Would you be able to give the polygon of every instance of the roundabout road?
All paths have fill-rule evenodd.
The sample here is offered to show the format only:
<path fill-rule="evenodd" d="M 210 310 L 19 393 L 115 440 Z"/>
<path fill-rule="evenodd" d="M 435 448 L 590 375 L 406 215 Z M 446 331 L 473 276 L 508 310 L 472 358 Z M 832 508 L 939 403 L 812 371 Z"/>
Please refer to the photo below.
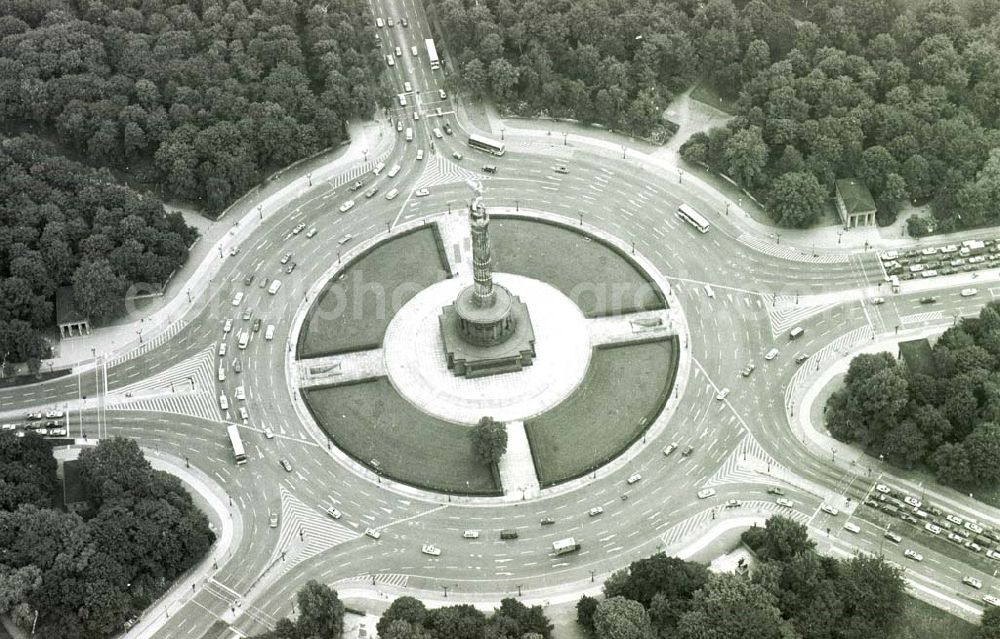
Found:
<path fill-rule="evenodd" d="M 875 252 L 800 254 L 766 237 L 751 242 L 710 203 L 719 199 L 691 179 L 677 184 L 627 158 L 619 161 L 591 154 L 586 146 L 517 144 L 502 158 L 491 158 L 466 148 L 449 102 L 436 99 L 440 78 L 407 57 L 404 70 L 418 87 L 421 111 L 412 143 L 400 137 L 385 163 L 403 167 L 395 178 L 367 173 L 362 190 L 348 191 L 353 174 L 317 184 L 255 232 L 236 255 L 222 258 L 210 298 L 192 300 L 184 328 L 158 348 L 107 367 L 106 435 L 135 437 L 144 447 L 184 458 L 224 487 L 245 527 L 238 546 L 217 560 L 219 568 L 162 622 L 158 636 L 200 635 L 218 618 L 246 633 L 258 632 L 291 612 L 294 591 L 309 578 L 334 584 L 369 583 L 458 596 L 500 596 L 576 588 L 661 549 L 672 553 L 712 526 L 712 520 L 737 515 L 782 513 L 808 524 L 826 552 L 881 551 L 902 565 L 902 547 L 921 548 L 917 538 L 886 548 L 878 528 L 867 524 L 859 536 L 842 530 L 845 513 L 833 518 L 818 510 L 823 502 L 851 512 L 878 478 L 893 483 L 872 460 L 819 455 L 790 428 L 786 389 L 874 339 L 975 312 L 984 299 L 959 299 L 956 286 L 932 310 L 920 304 L 918 293 L 891 296 L 882 307 L 867 303 L 882 275 Z M 442 495 L 420 496 L 337 463 L 333 452 L 294 416 L 285 367 L 292 316 L 317 278 L 356 244 L 391 231 L 392 226 L 464 208 L 469 197 L 466 178 L 482 179 L 488 207 L 540 209 L 599 228 L 630 244 L 667 276 L 690 324 L 691 375 L 665 433 L 618 470 L 579 480 L 577 489 L 513 504 L 479 504 Z M 34 406 L 80 405 L 80 396 L 95 396 L 93 373 L 0 392 L 0 405 L 14 413 Z M 956 575 L 982 572 L 924 548 L 927 562 L 907 566 L 914 588 L 956 592 Z M 242 431 L 250 463 L 233 465 L 223 423 L 239 416 L 217 410 L 219 393 L 236 407 L 236 387 L 245 389 L 248 420 Z M 672 214 L 682 200 L 699 207 L 714 225 L 708 235 L 699 234 Z M 239 316 L 245 310 L 276 328 L 273 341 L 253 332 L 247 350 L 237 349 L 236 334 L 251 325 Z M 582 544 L 580 553 L 558 557 L 551 554 L 551 542 L 569 535 Z M 71 417 L 73 433 L 98 431 L 92 410 Z M 454 136 L 433 138 L 438 106 L 456 128 Z M 414 7 L 408 37 L 419 43 L 427 23 Z M 696 447 L 689 458 L 660 452 L 671 440 Z M 766 490 L 781 486 L 795 507 L 780 508 Z M 422 543 L 435 543 L 444 551 L 437 559 L 420 554 Z M 284 283 L 274 296 L 259 285 L 266 278 Z M 499 541 L 501 528 L 517 528 L 520 540 Z M 279 260 L 289 251 L 297 268 L 289 275 Z M 789 342 L 788 330 L 795 325 L 806 329 L 803 338 Z M 703 487 L 715 487 L 717 495 L 700 501 L 695 495 Z M 643 474 L 641 482 L 628 487 L 624 479 L 635 470 Z M 479 172 L 479 163 L 498 165 L 495 176 Z M 482 530 L 479 540 L 462 539 L 465 529 Z M 337 210 L 348 198 L 358 202 L 347 214 Z M 772 362 L 762 356 L 773 345 L 781 352 Z M 382 531 L 379 541 L 364 536 L 366 527 Z M 757 369 L 745 379 L 739 371 L 751 361 Z M 336 521 L 324 512 L 332 505 L 344 514 Z M 741 509 L 724 509 L 730 498 L 743 501 Z M 586 511 L 600 504 L 605 514 L 591 518 Z M 300 222 L 316 236 L 291 231 Z M 555 174 L 554 164 L 568 165 L 568 175 Z M 280 513 L 278 527 L 269 527 L 270 513 Z M 375 184 L 380 191 L 368 200 L 363 192 Z M 799 352 L 811 356 L 800 366 L 793 361 Z M 722 402 L 715 397 L 722 387 L 732 391 Z M 216 381 L 220 362 L 227 372 L 225 381 Z M 222 331 L 227 318 L 236 326 L 230 334 Z M 292 472 L 281 469 L 279 459 L 290 460 Z M 541 527 L 542 517 L 554 517 L 555 525 Z M 191 391 L 173 383 L 190 378 Z M 428 188 L 430 196 L 415 197 L 417 188 Z M 384 198 L 393 187 L 400 192 L 394 200 Z M 132 391 L 142 403 L 122 398 Z"/>

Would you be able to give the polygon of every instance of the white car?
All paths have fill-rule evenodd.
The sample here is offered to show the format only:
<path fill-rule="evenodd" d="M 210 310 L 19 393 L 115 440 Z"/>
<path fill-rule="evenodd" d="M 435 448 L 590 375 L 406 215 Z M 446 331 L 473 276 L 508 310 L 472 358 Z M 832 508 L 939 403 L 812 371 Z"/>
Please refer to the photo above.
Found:
<path fill-rule="evenodd" d="M 711 286 L 706 284 L 704 287 L 704 290 L 706 294 L 709 298 L 715 298 L 715 294 L 714 290 Z"/>
<path fill-rule="evenodd" d="M 424 158 L 424 151 L 423 149 L 419 149 L 417 150 L 416 159 L 419 160 L 423 160 Z"/>
<path fill-rule="evenodd" d="M 771 348 L 764 356 L 765 360 L 770 361 L 776 358 L 779 353 L 778 348 Z"/>
<path fill-rule="evenodd" d="M 273 431 L 270 427 L 265 427 L 264 430 L 264 434 L 267 439 L 274 439 L 275 435 Z"/>
<path fill-rule="evenodd" d="M 221 343 L 220 344 L 220 345 L 218 353 L 220 357 L 225 356 L 227 351 L 227 345 L 225 342 Z"/>
<path fill-rule="evenodd" d="M 902 537 L 896 533 L 889 531 L 884 532 L 884 537 L 895 543 L 901 543 Z"/>
<path fill-rule="evenodd" d="M 227 319 L 224 324 L 223 331 L 226 335 L 232 331 L 233 323 L 232 319 Z"/>
<path fill-rule="evenodd" d="M 715 495 L 716 493 L 715 488 L 708 488 L 701 490 L 697 494 L 698 499 L 706 499 Z"/>
<path fill-rule="evenodd" d="M 248 411 L 245 407 L 241 406 L 239 410 L 240 417 L 244 424 L 248 423 L 249 419 Z"/>
<path fill-rule="evenodd" d="M 50 410 L 45 413 L 45 417 L 49 419 L 59 419 L 64 417 L 64 412 L 60 410 Z"/>
<path fill-rule="evenodd" d="M 912 550 L 908 549 L 904 551 L 904 556 L 908 558 L 918 562 L 923 561 L 923 556 L 919 553 Z"/>
<path fill-rule="evenodd" d="M 722 388 L 715 397 L 718 401 L 722 401 L 726 399 L 730 392 L 730 388 Z"/>
<path fill-rule="evenodd" d="M 977 524 L 971 521 L 967 521 L 964 523 L 964 527 L 969 530 L 976 534 L 983 534 L 983 528 Z"/>
<path fill-rule="evenodd" d="M 603 507 L 599 506 L 598 506 L 591 508 L 588 512 L 589 516 L 593 517 L 601 514 L 604 512 Z"/>
<path fill-rule="evenodd" d="M 480 535 L 480 530 L 465 530 L 463 533 L 463 538 L 468 539 L 478 539 Z"/>
<path fill-rule="evenodd" d="M 993 606 L 1000 607 L 1000 598 L 993 595 L 984 595 L 982 598 L 983 601 L 988 604 Z"/>
<path fill-rule="evenodd" d="M 826 513 L 830 515 L 835 516 L 839 514 L 839 510 L 831 505 L 825 504 L 821 504 L 821 510 Z"/>
<path fill-rule="evenodd" d="M 883 297 L 872 297 L 869 302 L 873 305 L 879 305 L 884 304 L 885 300 Z"/>
<path fill-rule="evenodd" d="M 317 230 L 314 226 L 306 233 L 306 237 L 311 239 L 313 237 L 317 234 Z"/>
<path fill-rule="evenodd" d="M 942 529 L 938 526 L 932 523 L 926 523 L 924 527 L 925 530 L 933 534 L 937 535 L 941 533 Z"/>
<path fill-rule="evenodd" d="M 910 496 L 905 496 L 903 501 L 907 504 L 915 508 L 920 508 L 922 502 L 918 499 L 914 497 Z"/>
<path fill-rule="evenodd" d="M 787 498 L 783 497 L 779 497 L 775 500 L 778 505 L 790 508 L 794 506 L 794 502 Z"/>
<path fill-rule="evenodd" d="M 232 306 L 239 306 L 243 300 L 245 294 L 241 291 L 238 291 L 235 295 L 232 301 Z"/>
<path fill-rule="evenodd" d="M 663 449 L 663 455 L 668 456 L 677 449 L 678 445 L 676 442 L 672 442 Z"/>
<path fill-rule="evenodd" d="M 986 556 L 992 559 L 996 560 L 1000 560 L 1000 552 L 992 550 L 993 549 L 987 549 L 986 554 Z"/>
<path fill-rule="evenodd" d="M 408 81 L 404 81 L 404 91 L 407 92 L 412 92 L 412 86 L 410 82 Z"/>
<path fill-rule="evenodd" d="M 430 191 L 426 188 L 422 188 L 415 191 L 415 196 L 418 197 L 424 197 L 429 195 Z"/>
<path fill-rule="evenodd" d="M 974 288 L 966 288 L 961 291 L 960 294 L 961 297 L 968 297 L 975 296 L 978 291 Z"/>
<path fill-rule="evenodd" d="M 437 547 L 432 544 L 426 544 L 421 547 L 421 553 L 436 557 L 441 555 L 441 550 Z"/>
<path fill-rule="evenodd" d="M 861 529 L 858 525 L 852 522 L 846 522 L 843 526 L 844 529 L 855 534 L 860 534 Z"/>
<path fill-rule="evenodd" d="M 397 197 L 399 192 L 397 188 L 393 188 L 385 195 L 385 199 L 390 201 Z"/>
<path fill-rule="evenodd" d="M 371 528 L 367 528 L 365 531 L 365 535 L 373 539 L 380 539 L 381 535 L 381 532 L 375 529 Z"/>
<path fill-rule="evenodd" d="M 337 509 L 333 507 L 328 507 L 325 512 L 332 518 L 336 520 L 341 519 L 342 513 Z"/>
<path fill-rule="evenodd" d="M 946 520 L 950 522 L 959 526 L 963 524 L 963 519 L 953 514 L 946 514 Z"/>
<path fill-rule="evenodd" d="M 343 213 L 347 212 L 355 206 L 355 200 L 348 200 L 339 207 L 339 212 Z"/>
<path fill-rule="evenodd" d="M 876 484 L 875 489 L 877 491 L 884 494 L 888 494 L 892 491 L 891 490 L 887 485 L 881 484 Z"/>
<path fill-rule="evenodd" d="M 980 579 L 971 576 L 967 576 L 962 579 L 963 583 L 977 589 L 982 589 L 982 583 Z"/>
<path fill-rule="evenodd" d="M 341 237 L 338 241 L 338 245 L 342 245 L 348 242 L 353 239 L 353 235 L 351 234 L 345 234 L 345 235 Z"/>
<path fill-rule="evenodd" d="M 246 399 L 244 386 L 240 385 L 235 389 L 235 395 L 237 400 L 245 401 Z"/>
<path fill-rule="evenodd" d="M 634 484 L 642 479 L 642 475 L 637 472 L 630 475 L 627 479 L 627 483 L 630 485 Z"/>

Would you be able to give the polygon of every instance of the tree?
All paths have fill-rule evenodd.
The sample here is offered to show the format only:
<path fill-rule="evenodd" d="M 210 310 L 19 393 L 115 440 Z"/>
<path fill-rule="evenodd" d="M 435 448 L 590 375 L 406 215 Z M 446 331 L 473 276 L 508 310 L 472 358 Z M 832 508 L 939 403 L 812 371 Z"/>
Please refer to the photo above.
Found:
<path fill-rule="evenodd" d="M 732 135 L 725 144 L 724 153 L 727 165 L 727 171 L 741 186 L 752 187 L 762 175 L 768 159 L 768 149 L 762 137 L 760 126 L 753 126 L 739 130 Z"/>
<path fill-rule="evenodd" d="M 338 639 L 343 631 L 344 606 L 338 597 L 336 592 L 326 585 L 310 579 L 299 591 L 297 595 L 299 614 L 296 624 L 297 631 L 300 636 L 321 639 Z"/>
<path fill-rule="evenodd" d="M 782 174 L 772 182 L 767 201 L 767 213 L 781 226 L 800 228 L 805 228 L 815 223 L 820 217 L 826 198 L 826 193 L 813 174 L 802 172 Z"/>
<path fill-rule="evenodd" d="M 507 444 L 507 433 L 505 425 L 501 422 L 497 422 L 487 416 L 480 419 L 473 431 L 473 444 L 477 456 L 484 464 L 491 465 L 498 463 L 505 453 Z"/>
<path fill-rule="evenodd" d="M 966 485 L 972 482 L 973 478 L 966 448 L 962 444 L 944 443 L 931 456 L 930 461 L 938 480 L 943 483 L 959 485 Z"/>
<path fill-rule="evenodd" d="M 152 469 L 135 440 L 116 437 L 109 439 L 102 439 L 97 446 L 84 449 L 81 453 L 79 459 L 81 479 L 87 487 L 88 497 L 92 504 L 98 508 L 106 501 L 122 496 L 127 492 L 141 496 L 150 494 L 153 483 Z"/>
<path fill-rule="evenodd" d="M 769 561 L 787 561 L 800 554 L 811 551 L 815 548 L 815 542 L 811 540 L 805 527 L 793 520 L 780 516 L 772 516 L 766 522 L 761 546 L 757 551 L 762 560 Z"/>
<path fill-rule="evenodd" d="M 692 609 L 679 619 L 677 636 L 683 639 L 743 639 L 747 637 L 758 639 L 779 639 L 791 633 L 782 617 L 774 597 L 762 587 L 749 581 L 745 577 L 733 574 L 713 575 L 704 588 L 695 593 L 692 603 Z"/>
<path fill-rule="evenodd" d="M 599 604 L 599 600 L 593 597 L 583 595 L 576 605 L 577 617 L 577 623 L 584 627 L 588 631 L 594 631 L 594 614 Z"/>
<path fill-rule="evenodd" d="M 492 61 L 489 68 L 489 82 L 492 89 L 493 93 L 497 100 L 504 101 L 510 98 L 512 91 L 518 80 L 518 69 L 505 59 L 499 58 Z"/>
<path fill-rule="evenodd" d="M 593 617 L 595 631 L 598 639 L 653 639 L 653 634 L 648 615 L 640 603 L 622 597 L 614 597 L 600 602 L 595 611 Z"/>
<path fill-rule="evenodd" d="M 983 612 L 981 620 L 981 625 L 977 634 L 977 639 L 1000 639 L 1000 608 L 992 607 L 987 607 Z"/>
<path fill-rule="evenodd" d="M 76 269 L 73 279 L 73 293 L 77 308 L 84 316 L 90 317 L 92 321 L 101 322 L 110 319 L 119 313 L 123 307 L 126 282 L 114 272 L 107 259 L 100 260 L 85 262 Z"/>
<path fill-rule="evenodd" d="M 916 424 L 912 420 L 904 419 L 892 428 L 885 436 L 883 445 L 891 462 L 906 469 L 911 469 L 922 461 L 927 451 L 927 442 L 924 435 Z"/>
<path fill-rule="evenodd" d="M 980 485 L 989 486 L 996 484 L 1000 479 L 1000 425 L 990 422 L 978 424 L 963 442 L 968 460 L 971 477 Z"/>
<path fill-rule="evenodd" d="M 869 637 L 890 636 L 896 628 L 905 603 L 904 583 L 897 570 L 885 563 L 884 558 L 859 554 L 841 562 L 841 568 L 835 582 L 843 607 L 844 616 L 841 621 L 840 634 L 845 637 Z"/>
<path fill-rule="evenodd" d="M 396 598 L 389 607 L 381 616 L 376 626 L 379 636 L 384 636 L 390 624 L 398 620 L 403 620 L 409 624 L 418 625 L 422 624 L 427 615 L 427 609 L 420 600 L 407 596 Z"/>
<path fill-rule="evenodd" d="M 611 593 L 606 581 L 606 591 L 609 596 L 622 596 L 639 603 L 648 609 L 655 595 L 660 594 L 672 601 L 689 599 L 693 593 L 704 585 L 708 578 L 708 572 L 705 566 L 694 562 L 688 562 L 676 557 L 671 557 L 662 552 L 634 562 L 629 567 L 627 579 Z"/>

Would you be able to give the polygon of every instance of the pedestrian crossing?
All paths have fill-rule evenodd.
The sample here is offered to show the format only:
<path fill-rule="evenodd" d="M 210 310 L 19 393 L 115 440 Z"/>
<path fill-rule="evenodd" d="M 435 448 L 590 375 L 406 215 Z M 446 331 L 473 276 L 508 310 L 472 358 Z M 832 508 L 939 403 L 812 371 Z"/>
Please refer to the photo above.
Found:
<path fill-rule="evenodd" d="M 718 517 L 721 507 L 717 507 L 704 510 L 676 524 L 665 531 L 660 537 L 660 541 L 670 554 L 670 547 L 681 544 L 696 536 L 704 533 L 714 519 Z M 772 501 L 761 500 L 741 501 L 741 507 L 737 510 L 742 514 L 762 514 L 768 516 L 776 513 L 802 524 L 808 524 L 810 515 L 783 507 Z"/>
<path fill-rule="evenodd" d="M 759 443 L 753 436 L 748 434 L 729 455 L 715 473 L 704 483 L 704 487 L 712 487 L 735 483 L 758 482 L 762 480 L 762 473 L 780 473 L 784 471 L 783 467 L 767 454 Z"/>
<path fill-rule="evenodd" d="M 748 233 L 743 233 L 736 239 L 743 244 L 759 252 L 774 257 L 794 261 L 814 263 L 835 264 L 847 263 L 850 259 L 850 254 L 828 254 L 816 253 L 790 245 L 784 245 L 764 239 L 756 235 Z"/>
<path fill-rule="evenodd" d="M 812 375 L 816 374 L 820 367 L 820 363 L 828 359 L 847 355 L 859 344 L 872 341 L 874 336 L 874 329 L 869 325 L 865 325 L 842 335 L 827 344 L 811 356 L 809 360 L 802 364 L 793 375 L 785 391 L 785 407 L 791 406 L 792 398 L 796 396 L 799 388 L 804 386 Z"/>
<path fill-rule="evenodd" d="M 148 338 L 143 340 L 142 344 L 131 350 L 108 360 L 108 368 L 112 367 L 145 354 L 157 348 L 169 340 L 187 326 L 188 322 L 182 319 L 174 322 L 167 326 L 161 333 L 150 339 Z"/>
<path fill-rule="evenodd" d="M 471 171 L 460 166 L 450 160 L 441 157 L 436 154 L 431 154 L 426 158 L 424 168 L 413 189 L 426 188 L 448 183 L 472 181 L 484 181 L 492 178 L 481 173 Z"/>
<path fill-rule="evenodd" d="M 379 584 L 403 588 L 407 587 L 409 575 L 403 574 L 364 573 L 363 574 L 343 579 L 336 582 L 337 585 L 342 584 L 346 585 L 351 584 L 359 584 L 366 583 L 370 585 L 374 585 Z"/>
<path fill-rule="evenodd" d="M 165 391 L 176 392 L 186 391 L 191 392 L 213 390 L 213 379 L 215 375 L 215 357 L 216 345 L 212 344 L 197 354 L 164 371 L 150 377 L 128 385 L 111 389 L 109 393 L 132 396 Z"/>
<path fill-rule="evenodd" d="M 286 571 L 322 552 L 343 543 L 357 538 L 360 534 L 335 520 L 320 509 L 320 505 L 313 507 L 305 504 L 282 485 L 280 489 L 281 499 L 281 511 L 280 534 L 274 558 L 279 559 L 284 554 L 284 560 L 281 567 Z"/>
<path fill-rule="evenodd" d="M 801 322 L 835 307 L 839 306 L 840 302 L 830 302 L 821 304 L 803 305 L 793 303 L 794 296 L 779 296 L 775 304 L 769 308 L 768 315 L 773 337 L 776 337 Z M 784 297 L 789 299 L 781 299 Z"/>
<path fill-rule="evenodd" d="M 900 323 L 903 325 L 919 324 L 929 322 L 939 322 L 945 319 L 944 313 L 939 310 L 936 311 L 926 312 L 903 316 L 900 316 Z"/>
<path fill-rule="evenodd" d="M 336 188 L 353 181 L 362 176 L 374 170 L 375 166 L 390 156 L 391 149 L 384 152 L 370 161 L 352 167 L 348 170 L 333 177 L 328 182 L 332 187 Z"/>
<path fill-rule="evenodd" d="M 192 392 L 181 392 L 173 394 L 142 398 L 127 398 L 120 401 L 115 401 L 107 406 L 107 410 L 128 411 L 141 411 L 170 413 L 218 422 L 223 421 L 214 393 L 203 391 Z"/>

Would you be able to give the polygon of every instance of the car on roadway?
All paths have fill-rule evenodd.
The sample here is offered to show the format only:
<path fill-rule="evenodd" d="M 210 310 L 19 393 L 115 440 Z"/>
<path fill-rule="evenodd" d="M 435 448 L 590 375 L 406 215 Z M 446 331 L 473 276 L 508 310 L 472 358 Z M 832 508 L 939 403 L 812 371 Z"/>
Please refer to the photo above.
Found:
<path fill-rule="evenodd" d="M 249 420 L 249 416 L 248 412 L 246 408 L 241 406 L 239 409 L 240 418 L 244 424 L 247 424 Z"/>
<path fill-rule="evenodd" d="M 48 429 L 48 436 L 53 437 L 65 437 L 67 434 L 67 429 L 62 427 L 54 428 Z"/>
<path fill-rule="evenodd" d="M 297 265 L 297 263 L 296 262 L 292 262 L 287 266 L 285 270 L 286 274 L 291 274 L 295 269 Z"/>
<path fill-rule="evenodd" d="M 975 296 L 978 291 L 974 288 L 964 288 L 960 293 L 960 297 L 968 297 Z"/>
<path fill-rule="evenodd" d="M 17 429 L 18 425 L 13 423 L 5 423 L 0 425 L 0 431 L 13 431 Z"/>
<path fill-rule="evenodd" d="M 293 470 L 292 466 L 288 460 L 282 457 L 279 462 L 279 463 L 283 469 L 287 472 L 291 473 Z"/>
<path fill-rule="evenodd" d="M 359 180 L 353 183 L 348 189 L 353 192 L 359 190 L 363 187 L 363 182 Z M 379 164 L 384 168 L 384 162 Z M 377 166 L 375 170 L 379 170 Z"/>
<path fill-rule="evenodd" d="M 421 552 L 427 555 L 436 557 L 441 555 L 441 549 L 437 547 L 432 544 L 424 544 L 421 548 Z"/>
<path fill-rule="evenodd" d="M 569 172 L 567 167 L 563 165 L 558 165 L 554 167 L 553 168 L 553 169 L 556 173 L 561 174 L 568 174 L 568 171 Z"/>
<path fill-rule="evenodd" d="M 314 226 L 306 233 L 306 237 L 310 239 L 316 235 L 317 234 L 317 230 Z"/>
<path fill-rule="evenodd" d="M 397 188 L 393 188 L 385 195 L 385 199 L 390 201 L 394 199 L 398 196 L 399 192 Z"/>
<path fill-rule="evenodd" d="M 742 505 L 741 501 L 734 499 L 730 499 L 725 502 L 724 507 L 728 509 L 737 508 L 741 507 Z"/>
<path fill-rule="evenodd" d="M 342 518 L 342 513 L 337 509 L 331 506 L 331 507 L 326 508 L 325 512 L 333 519 L 338 520 Z"/>
<path fill-rule="evenodd" d="M 976 589 L 982 589 L 982 583 L 980 579 L 971 576 L 967 576 L 962 579 L 962 583 L 970 586 Z"/>
<path fill-rule="evenodd" d="M 748 377 L 754 372 L 755 368 L 755 363 L 750 362 L 742 369 L 741 374 L 744 377 Z"/>
<path fill-rule="evenodd" d="M 784 496 L 784 490 L 778 487 L 769 487 L 766 493 L 779 496 Z"/>
<path fill-rule="evenodd" d="M 907 548 L 904 552 L 905 557 L 915 561 L 919 562 L 923 561 L 923 556 L 919 553 L 915 551 Z"/>
<path fill-rule="evenodd" d="M 666 446 L 663 450 L 663 455 L 668 456 L 677 449 L 678 445 L 676 442 L 672 442 Z"/>
<path fill-rule="evenodd" d="M 416 154 L 416 158 L 418 161 L 424 159 L 424 150 L 422 149 L 418 149 Z"/>
<path fill-rule="evenodd" d="M 912 524 L 918 525 L 919 521 L 911 515 L 904 512 L 900 517 L 902 520 Z"/>
<path fill-rule="evenodd" d="M 953 514 L 947 514 L 945 517 L 947 521 L 960 526 L 964 523 L 963 519 Z"/>
<path fill-rule="evenodd" d="M 447 94 L 445 90 L 443 89 L 439 89 L 438 94 L 439 94 L 439 98 L 443 100 L 447 99 Z"/>
<path fill-rule="evenodd" d="M 280 263 L 284 265 L 288 263 L 291 259 L 293 254 L 291 252 L 287 252 L 285 253 L 284 253 L 280 260 Z"/>
<path fill-rule="evenodd" d="M 415 196 L 418 197 L 422 197 L 429 196 L 430 192 L 427 188 L 420 188 L 415 191 Z"/>
<path fill-rule="evenodd" d="M 448 122 L 445 122 L 443 125 L 444 132 L 448 135 L 452 135 L 454 133 L 453 132 L 452 128 Z"/>
<path fill-rule="evenodd" d="M 245 276 L 245 277 L 243 281 L 244 285 L 249 286 L 251 285 L 254 279 L 254 273 L 250 273 Z"/>
<path fill-rule="evenodd" d="M 925 296 L 927 297 L 922 297 L 920 300 L 920 304 L 933 304 L 937 301 L 936 297 L 930 296 Z"/>
<path fill-rule="evenodd" d="M 368 528 L 365 531 L 365 535 L 373 539 L 377 540 L 381 538 L 381 533 L 378 529 Z"/>
<path fill-rule="evenodd" d="M 278 512 L 274 511 L 269 511 L 269 527 L 274 528 L 278 527 L 279 517 Z"/>
<path fill-rule="evenodd" d="M 227 345 L 225 342 L 221 342 L 219 347 L 219 351 L 218 353 L 220 357 L 222 357 L 226 355 L 227 349 Z"/>
<path fill-rule="evenodd" d="M 996 551 L 991 549 L 986 549 L 986 556 L 991 559 L 1000 560 L 1000 551 Z"/>
<path fill-rule="evenodd" d="M 779 353 L 778 349 L 772 347 L 765 355 L 765 360 L 770 361 L 775 359 Z"/>
<path fill-rule="evenodd" d="M 232 247 L 230 250 L 229 255 L 231 256 L 235 256 L 239 253 L 241 249 L 237 246 L 238 247 Z"/>
<path fill-rule="evenodd" d="M 875 490 L 883 494 L 888 494 L 892 491 L 887 485 L 879 483 L 875 485 Z"/>
<path fill-rule="evenodd" d="M 794 506 L 794 502 L 787 498 L 783 497 L 779 497 L 774 501 L 780 506 L 786 507 L 790 508 Z"/>
<path fill-rule="evenodd" d="M 50 410 L 45 413 L 45 418 L 50 419 L 62 419 L 65 415 L 62 410 Z"/>
<path fill-rule="evenodd" d="M 885 300 L 883 297 L 872 297 L 869 302 L 873 305 L 880 305 L 884 304 Z"/>
<path fill-rule="evenodd" d="M 253 322 L 252 327 L 253 332 L 259 332 L 261 327 L 262 321 L 260 318 L 256 318 Z"/>
<path fill-rule="evenodd" d="M 297 234 L 301 233 L 301 231 L 305 229 L 306 225 L 305 223 L 299 222 L 293 229 L 292 233 L 297 235 Z"/>
<path fill-rule="evenodd" d="M 396 127 L 397 132 L 402 132 L 403 130 L 403 123 L 401 119 L 397 120 Z"/>
<path fill-rule="evenodd" d="M 627 484 L 631 485 L 636 483 L 642 479 L 642 475 L 637 472 L 630 475 L 627 479 Z"/>
<path fill-rule="evenodd" d="M 230 333 L 232 330 L 233 324 L 232 319 L 226 319 L 223 329 L 224 334 Z"/>
<path fill-rule="evenodd" d="M 965 538 L 958 534 L 950 531 L 947 535 L 948 540 L 961 545 L 965 543 Z"/>
<path fill-rule="evenodd" d="M 1000 607 L 1000 598 L 996 597 L 997 596 L 987 594 L 982 597 L 983 601 L 991 606 Z"/>
<path fill-rule="evenodd" d="M 465 530 L 463 533 L 463 538 L 468 539 L 478 539 L 480 536 L 480 530 Z"/>
<path fill-rule="evenodd" d="M 365 197 L 369 199 L 375 196 L 379 190 L 378 186 L 376 185 L 377 186 L 372 186 L 370 189 L 365 192 Z"/>
<path fill-rule="evenodd" d="M 805 353 L 800 353 L 795 356 L 794 360 L 797 365 L 800 365 L 809 359 L 810 355 Z"/>
<path fill-rule="evenodd" d="M 715 496 L 716 492 L 714 488 L 706 488 L 698 491 L 697 496 L 700 499 L 706 499 Z"/>
<path fill-rule="evenodd" d="M 237 400 L 246 401 L 245 388 L 242 384 L 236 388 L 235 392 L 235 396 Z"/>
<path fill-rule="evenodd" d="M 884 537 L 889 540 L 895 543 L 901 543 L 902 537 L 898 534 L 894 532 L 890 531 L 884 531 Z"/>
<path fill-rule="evenodd" d="M 858 525 L 849 521 L 844 523 L 843 528 L 855 534 L 860 534 L 861 529 Z"/>
<path fill-rule="evenodd" d="M 937 535 L 941 533 L 942 531 L 941 527 L 940 527 L 935 524 L 929 522 L 924 525 L 924 529 L 932 534 Z"/>
<path fill-rule="evenodd" d="M 462 160 L 463 158 L 462 154 L 456 151 L 452 153 L 452 157 L 456 160 Z"/>
<path fill-rule="evenodd" d="M 400 25 L 405 28 L 408 27 L 408 21 L 406 17 L 402 17 L 400 20 Z"/>
<path fill-rule="evenodd" d="M 409 81 L 404 81 L 404 91 L 407 92 L 413 92 L 412 85 Z"/>
<path fill-rule="evenodd" d="M 682 452 L 682 457 L 686 457 L 690 456 L 693 452 L 694 449 L 692 445 L 688 445 Z"/>
<path fill-rule="evenodd" d="M 338 245 L 342 245 L 352 240 L 354 235 L 350 234 L 346 234 L 339 239 L 338 240 Z"/>
<path fill-rule="evenodd" d="M 243 313 L 241 317 L 243 321 L 248 321 L 251 319 L 253 311 L 251 308 L 247 308 Z"/>
<path fill-rule="evenodd" d="M 263 432 L 266 439 L 274 439 L 275 435 L 273 431 L 270 427 L 265 427 Z"/>
<path fill-rule="evenodd" d="M 589 517 L 594 517 L 599 515 L 603 513 L 604 511 L 603 507 L 599 506 L 595 506 L 588 511 Z"/>
<path fill-rule="evenodd" d="M 353 199 L 345 201 L 339 208 L 339 212 L 343 213 L 347 212 L 355 206 L 355 202 Z"/>
<path fill-rule="evenodd" d="M 262 277 L 259 281 L 258 287 L 262 289 L 266 289 L 270 280 L 266 277 Z"/>
<path fill-rule="evenodd" d="M 821 510 L 826 513 L 832 516 L 835 516 L 839 514 L 839 510 L 831 505 L 825 503 L 821 505 Z"/>
<path fill-rule="evenodd" d="M 545 517 L 540 520 L 540 525 L 545 526 L 547 525 L 551 525 L 555 524 L 555 519 L 551 517 Z"/>
<path fill-rule="evenodd" d="M 239 306 L 244 299 L 244 295 L 242 291 L 238 291 L 235 295 L 232 301 L 232 306 Z"/>
<path fill-rule="evenodd" d="M 398 46 L 394 48 L 394 54 L 397 58 L 402 56 L 402 51 L 401 47 L 398 47 Z M 390 26 L 392 26 L 391 23 Z"/>
<path fill-rule="evenodd" d="M 920 508 L 922 502 L 918 499 L 914 497 L 910 496 L 904 496 L 903 502 L 915 508 Z"/>
<path fill-rule="evenodd" d="M 721 401 L 725 400 L 728 396 L 730 392 L 730 388 L 723 388 L 718 392 L 716 396 L 716 400 Z"/>
<path fill-rule="evenodd" d="M 983 528 L 974 522 L 970 521 L 966 521 L 963 525 L 967 529 L 977 534 L 983 534 Z"/>
<path fill-rule="evenodd" d="M 968 541 L 963 544 L 967 549 L 973 552 L 978 553 L 982 552 L 983 548 L 980 545 L 973 541 Z"/>

